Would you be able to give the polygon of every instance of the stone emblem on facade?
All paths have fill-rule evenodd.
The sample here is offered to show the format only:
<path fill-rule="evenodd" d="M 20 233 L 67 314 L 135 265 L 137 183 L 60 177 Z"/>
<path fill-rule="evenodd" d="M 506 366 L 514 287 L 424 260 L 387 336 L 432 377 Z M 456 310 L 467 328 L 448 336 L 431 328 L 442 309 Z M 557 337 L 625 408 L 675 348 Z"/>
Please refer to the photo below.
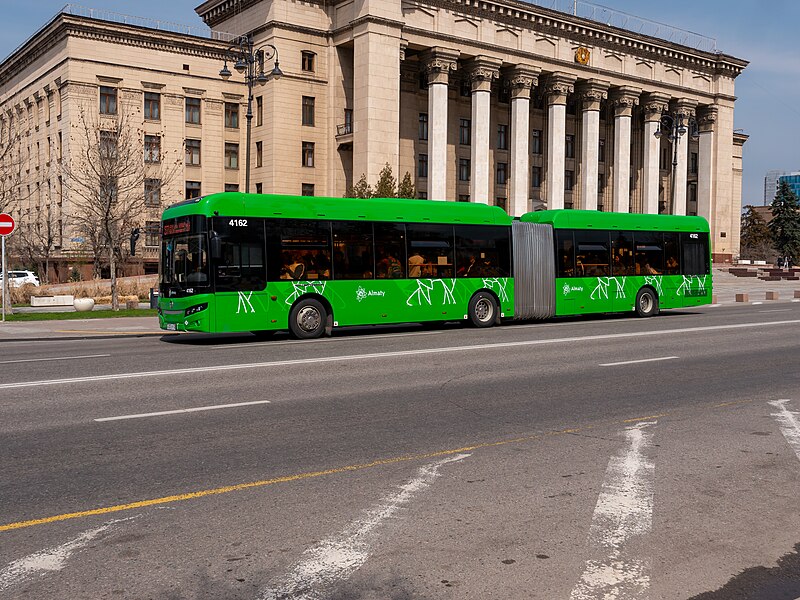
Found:
<path fill-rule="evenodd" d="M 588 65 L 591 56 L 590 52 L 587 48 L 583 47 L 579 47 L 575 53 L 575 61 L 582 65 Z"/>

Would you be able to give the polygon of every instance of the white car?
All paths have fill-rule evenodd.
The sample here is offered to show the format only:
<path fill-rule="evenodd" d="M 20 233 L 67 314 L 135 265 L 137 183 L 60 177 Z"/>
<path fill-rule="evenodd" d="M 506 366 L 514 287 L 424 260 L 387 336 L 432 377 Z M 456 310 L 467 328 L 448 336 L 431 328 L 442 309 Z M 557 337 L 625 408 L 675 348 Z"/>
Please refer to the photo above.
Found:
<path fill-rule="evenodd" d="M 36 275 L 32 271 L 24 270 L 8 270 L 9 284 L 9 288 L 17 288 L 29 283 L 38 287 L 40 283 Z M 0 275 L 0 282 L 2 282 L 3 277 L 1 272 Z"/>

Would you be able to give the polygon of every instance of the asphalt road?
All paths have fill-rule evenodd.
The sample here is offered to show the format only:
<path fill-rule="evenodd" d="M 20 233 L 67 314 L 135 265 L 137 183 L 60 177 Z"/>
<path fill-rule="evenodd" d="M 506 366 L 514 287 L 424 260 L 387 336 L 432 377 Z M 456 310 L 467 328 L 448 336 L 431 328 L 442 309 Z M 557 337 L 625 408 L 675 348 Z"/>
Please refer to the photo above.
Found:
<path fill-rule="evenodd" d="M 678 310 L 647 320 L 621 316 L 513 325 L 478 331 L 457 326 L 346 331 L 315 342 L 208 336 L 3 342 L 0 351 L 0 598 L 73 599 L 508 599 L 792 599 L 800 597 L 800 304 Z"/>

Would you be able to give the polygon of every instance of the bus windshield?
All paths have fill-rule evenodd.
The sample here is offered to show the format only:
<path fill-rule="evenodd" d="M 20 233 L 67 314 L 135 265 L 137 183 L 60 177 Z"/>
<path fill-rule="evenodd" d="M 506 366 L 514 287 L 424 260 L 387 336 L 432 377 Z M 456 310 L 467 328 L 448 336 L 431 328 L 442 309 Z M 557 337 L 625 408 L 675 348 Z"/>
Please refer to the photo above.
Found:
<path fill-rule="evenodd" d="M 195 287 L 207 287 L 209 283 L 208 257 L 206 237 L 203 233 L 191 235 L 179 235 L 166 238 L 162 244 L 162 285 L 168 288 L 177 289 L 192 294 Z"/>

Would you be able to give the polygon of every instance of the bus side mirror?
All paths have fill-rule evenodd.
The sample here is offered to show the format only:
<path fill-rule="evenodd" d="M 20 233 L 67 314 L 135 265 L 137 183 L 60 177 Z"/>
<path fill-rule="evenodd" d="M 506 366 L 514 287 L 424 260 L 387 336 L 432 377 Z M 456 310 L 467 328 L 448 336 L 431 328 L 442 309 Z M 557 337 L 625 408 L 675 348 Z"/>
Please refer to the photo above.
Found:
<path fill-rule="evenodd" d="M 217 233 L 212 231 L 210 238 L 210 253 L 212 260 L 218 260 L 222 257 L 221 239 Z"/>

